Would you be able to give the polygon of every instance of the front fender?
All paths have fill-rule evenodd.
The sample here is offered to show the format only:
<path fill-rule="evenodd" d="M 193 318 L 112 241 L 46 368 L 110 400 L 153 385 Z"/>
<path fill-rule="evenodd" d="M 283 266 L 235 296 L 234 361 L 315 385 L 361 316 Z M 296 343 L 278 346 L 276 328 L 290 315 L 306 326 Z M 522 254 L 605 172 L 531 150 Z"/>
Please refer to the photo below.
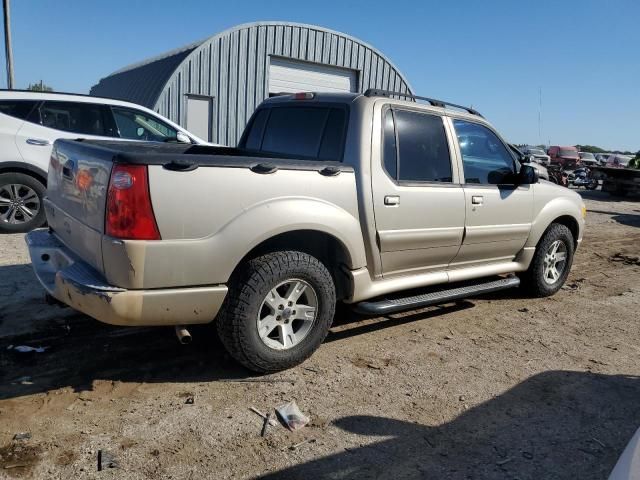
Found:
<path fill-rule="evenodd" d="M 536 198 L 536 204 L 542 203 L 542 207 L 535 216 L 525 247 L 535 247 L 550 224 L 559 218 L 568 216 L 572 218 L 577 222 L 578 228 L 578 237 L 576 241 L 581 241 L 584 228 L 584 222 L 581 209 L 582 202 L 578 203 L 574 198 L 561 196 L 549 199 L 548 200 Z"/>

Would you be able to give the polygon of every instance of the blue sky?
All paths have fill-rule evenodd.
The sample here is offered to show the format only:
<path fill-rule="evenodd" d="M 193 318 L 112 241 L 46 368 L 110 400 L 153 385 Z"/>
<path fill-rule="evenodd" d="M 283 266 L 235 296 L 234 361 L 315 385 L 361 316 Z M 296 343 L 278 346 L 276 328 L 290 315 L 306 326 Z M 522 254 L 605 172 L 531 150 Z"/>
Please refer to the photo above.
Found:
<path fill-rule="evenodd" d="M 315 24 L 351 34 L 379 48 L 403 72 L 417 93 L 476 107 L 511 141 L 517 143 L 590 144 L 609 149 L 640 150 L 640 2 L 636 0 L 494 1 L 489 0 L 364 2 L 356 1 L 235 1 L 39 0 L 12 0 L 12 27 L 16 84 L 20 88 L 42 79 L 57 90 L 85 93 L 102 77 L 126 65 L 209 36 L 234 25 L 257 20 L 286 20 Z M 539 88 L 542 92 L 542 135 L 538 133 Z M 4 67 L 0 86 L 6 87 Z"/>

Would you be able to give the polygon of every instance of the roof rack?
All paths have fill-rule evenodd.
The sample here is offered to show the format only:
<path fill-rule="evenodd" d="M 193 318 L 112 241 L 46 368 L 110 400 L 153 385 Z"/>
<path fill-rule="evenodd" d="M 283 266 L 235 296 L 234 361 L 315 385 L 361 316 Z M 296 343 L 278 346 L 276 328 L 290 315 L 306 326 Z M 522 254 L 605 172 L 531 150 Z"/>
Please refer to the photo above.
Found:
<path fill-rule="evenodd" d="M 425 101 L 432 105 L 432 106 L 444 108 L 448 106 L 463 110 L 471 114 L 484 118 L 480 113 L 472 108 L 463 106 L 456 104 L 426 97 L 418 96 L 408 93 L 369 88 L 364 92 L 364 96 L 370 97 L 374 96 L 387 97 L 394 97 L 394 96 L 406 98 L 414 100 L 420 100 Z"/>

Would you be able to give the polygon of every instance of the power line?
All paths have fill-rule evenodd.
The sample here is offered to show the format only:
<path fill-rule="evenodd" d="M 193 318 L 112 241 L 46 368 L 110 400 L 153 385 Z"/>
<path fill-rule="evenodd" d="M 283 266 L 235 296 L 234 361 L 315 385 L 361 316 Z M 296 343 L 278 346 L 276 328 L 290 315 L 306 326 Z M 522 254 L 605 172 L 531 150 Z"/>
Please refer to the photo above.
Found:
<path fill-rule="evenodd" d="M 10 0 L 3 0 L 4 23 L 5 43 L 6 62 L 7 80 L 7 89 L 14 89 L 14 82 L 13 59 L 11 42 L 10 19 Z"/>

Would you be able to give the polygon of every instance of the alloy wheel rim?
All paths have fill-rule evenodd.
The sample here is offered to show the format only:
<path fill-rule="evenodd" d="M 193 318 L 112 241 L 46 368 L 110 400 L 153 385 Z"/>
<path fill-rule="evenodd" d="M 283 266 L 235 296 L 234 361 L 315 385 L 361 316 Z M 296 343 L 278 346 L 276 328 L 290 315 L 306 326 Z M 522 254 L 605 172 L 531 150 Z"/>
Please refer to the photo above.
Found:
<path fill-rule="evenodd" d="M 21 184 L 5 184 L 0 187 L 0 222 L 15 225 L 29 222 L 35 218 L 39 213 L 41 204 L 37 193 L 31 187 Z"/>
<path fill-rule="evenodd" d="M 560 240 L 555 240 L 550 246 L 545 253 L 544 258 L 543 278 L 547 284 L 552 285 L 559 281 L 565 271 L 567 260 L 567 248 L 564 242 Z"/>
<path fill-rule="evenodd" d="M 294 347 L 304 340 L 314 325 L 317 317 L 318 297 L 312 286 L 306 281 L 299 279 L 291 279 L 281 282 L 268 292 L 259 309 L 256 326 L 261 341 L 270 348 L 277 350 L 287 350 Z"/>

